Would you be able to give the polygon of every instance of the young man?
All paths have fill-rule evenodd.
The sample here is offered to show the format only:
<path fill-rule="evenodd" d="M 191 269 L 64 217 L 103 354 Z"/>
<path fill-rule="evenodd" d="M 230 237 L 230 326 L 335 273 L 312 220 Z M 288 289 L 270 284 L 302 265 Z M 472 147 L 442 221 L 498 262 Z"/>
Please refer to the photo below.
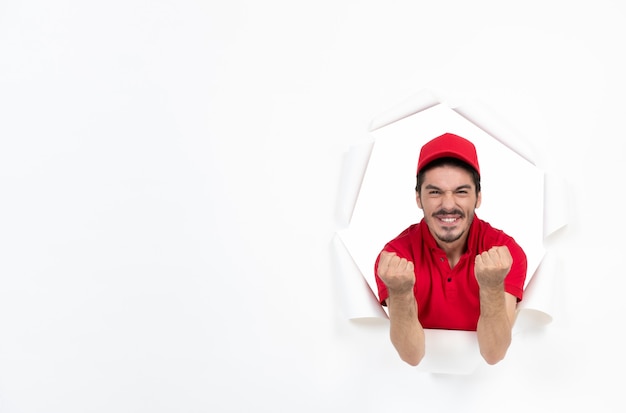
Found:
<path fill-rule="evenodd" d="M 494 364 L 503 359 L 511 342 L 511 332 L 515 317 L 516 304 L 522 297 L 527 268 L 526 254 L 514 239 L 476 216 L 475 211 L 481 204 L 480 170 L 475 146 L 469 141 L 457 135 L 446 133 L 428 142 L 421 148 L 417 170 L 416 201 L 419 208 L 423 210 L 423 220 L 410 226 L 387 244 L 376 259 L 375 274 L 381 304 L 388 306 L 390 322 L 390 338 L 401 359 L 412 365 L 418 365 L 425 353 L 424 329 L 452 329 L 476 331 L 481 354 L 487 363 Z"/>

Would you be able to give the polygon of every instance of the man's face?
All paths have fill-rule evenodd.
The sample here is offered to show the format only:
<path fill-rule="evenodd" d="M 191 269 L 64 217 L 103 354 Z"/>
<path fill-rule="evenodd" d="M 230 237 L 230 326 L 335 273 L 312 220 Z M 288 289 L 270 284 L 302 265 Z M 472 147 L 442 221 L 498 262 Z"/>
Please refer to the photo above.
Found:
<path fill-rule="evenodd" d="M 476 189 L 470 173 L 462 168 L 448 165 L 444 165 L 427 170 L 424 174 L 421 192 L 417 197 L 418 207 L 423 210 L 425 220 L 431 233 L 435 237 L 439 244 L 451 244 L 457 241 L 464 243 L 474 216 L 474 210 L 480 206 L 481 194 L 476 195 Z"/>

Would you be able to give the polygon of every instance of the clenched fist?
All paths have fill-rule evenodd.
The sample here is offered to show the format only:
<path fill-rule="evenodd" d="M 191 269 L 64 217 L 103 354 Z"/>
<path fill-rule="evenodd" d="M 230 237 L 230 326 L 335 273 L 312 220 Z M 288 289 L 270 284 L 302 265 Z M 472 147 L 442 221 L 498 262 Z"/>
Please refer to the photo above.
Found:
<path fill-rule="evenodd" d="M 506 246 L 496 246 L 476 256 L 475 261 L 475 275 L 480 287 L 496 287 L 503 283 L 504 280 L 511 268 L 513 260 L 509 250 Z"/>
<path fill-rule="evenodd" d="M 381 251 L 378 267 L 378 277 L 385 283 L 390 294 L 400 294 L 412 291 L 415 281 L 414 266 L 412 262 L 397 256 L 394 252 Z"/>

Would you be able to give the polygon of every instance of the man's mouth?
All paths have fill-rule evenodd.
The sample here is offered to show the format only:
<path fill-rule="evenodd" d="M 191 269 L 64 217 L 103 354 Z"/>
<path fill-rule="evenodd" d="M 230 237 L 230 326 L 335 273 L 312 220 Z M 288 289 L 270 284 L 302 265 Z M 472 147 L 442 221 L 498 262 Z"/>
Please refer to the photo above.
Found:
<path fill-rule="evenodd" d="M 464 215 L 461 211 L 440 211 L 433 216 L 443 225 L 452 226 L 462 219 L 463 219 Z"/>

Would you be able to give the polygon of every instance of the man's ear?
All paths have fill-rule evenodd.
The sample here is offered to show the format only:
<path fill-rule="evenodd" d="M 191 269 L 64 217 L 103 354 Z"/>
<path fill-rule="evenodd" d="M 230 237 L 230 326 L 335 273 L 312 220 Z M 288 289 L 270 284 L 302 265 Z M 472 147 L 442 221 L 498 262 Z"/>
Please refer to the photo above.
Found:
<path fill-rule="evenodd" d="M 477 196 L 477 199 L 475 208 L 479 208 L 481 204 L 482 200 L 482 192 L 479 192 Z"/>
<path fill-rule="evenodd" d="M 415 192 L 416 196 L 416 202 L 419 209 L 423 209 L 422 206 L 420 196 L 418 192 L 417 191 Z"/>

